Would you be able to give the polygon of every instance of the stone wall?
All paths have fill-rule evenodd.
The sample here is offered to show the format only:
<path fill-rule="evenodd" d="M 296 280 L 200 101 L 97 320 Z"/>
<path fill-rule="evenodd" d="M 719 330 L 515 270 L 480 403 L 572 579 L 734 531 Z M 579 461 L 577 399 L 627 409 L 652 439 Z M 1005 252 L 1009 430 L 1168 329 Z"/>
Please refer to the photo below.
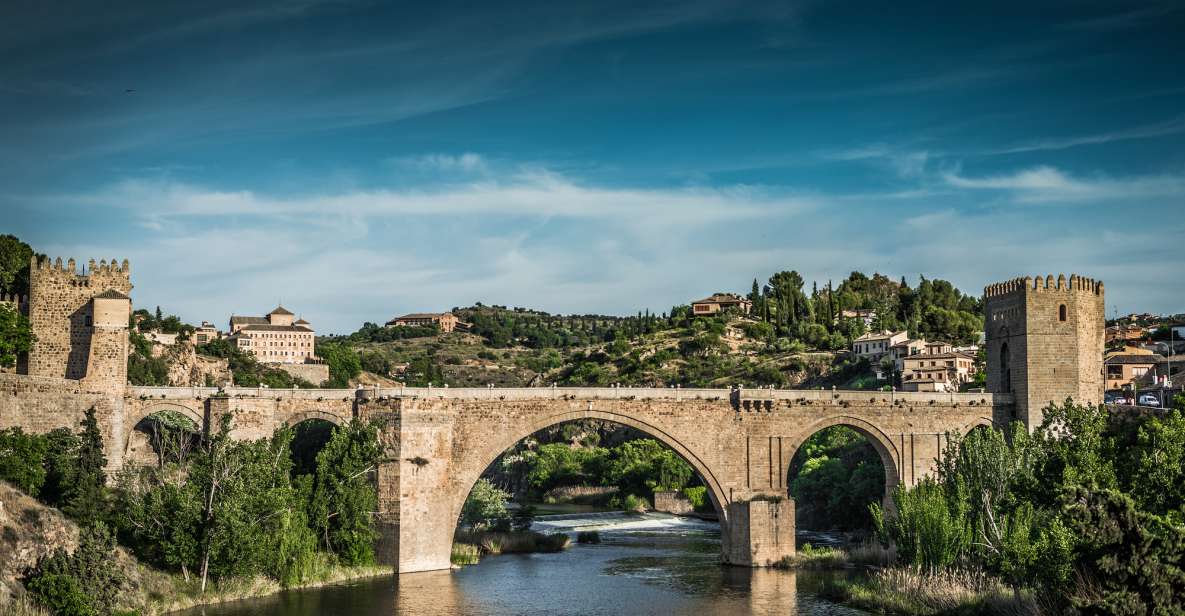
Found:
<path fill-rule="evenodd" d="M 653 503 L 655 511 L 680 515 L 685 515 L 694 512 L 694 508 L 690 500 L 677 491 L 660 491 L 654 493 Z"/>
<path fill-rule="evenodd" d="M 329 368 L 328 364 L 282 364 L 269 364 L 269 367 L 274 367 L 282 370 L 297 378 L 303 379 L 314 385 L 320 385 L 329 380 Z"/>

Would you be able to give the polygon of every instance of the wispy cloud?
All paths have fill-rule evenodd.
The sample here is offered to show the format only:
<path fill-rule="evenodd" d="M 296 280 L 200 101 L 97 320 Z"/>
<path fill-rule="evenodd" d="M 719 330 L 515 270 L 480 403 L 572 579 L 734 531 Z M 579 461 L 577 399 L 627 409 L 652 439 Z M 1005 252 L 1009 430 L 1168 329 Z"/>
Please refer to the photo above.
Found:
<path fill-rule="evenodd" d="M 717 188 L 655 189 L 614 188 L 584 185 L 558 174 L 538 169 L 525 169 L 501 178 L 481 178 L 467 183 L 438 185 L 428 188 L 354 190 L 345 192 L 279 197 L 246 190 L 222 190 L 165 180 L 128 179 L 87 194 L 57 195 L 51 201 L 131 210 L 154 223 L 185 218 L 299 216 L 313 224 L 320 219 L 391 217 L 395 216 L 517 216 L 558 217 L 575 219 L 662 220 L 663 224 L 680 227 L 720 221 L 748 219 L 774 212 L 783 215 L 802 213 L 819 205 L 815 198 L 744 185 Z M 447 168 L 480 168 L 481 157 L 436 157 L 419 161 Z"/>
<path fill-rule="evenodd" d="M 1075 177 L 1049 166 L 1038 166 L 1009 174 L 978 177 L 968 177 L 957 172 L 947 172 L 943 177 L 949 185 L 962 189 L 1003 191 L 1012 194 L 1017 202 L 1028 203 L 1083 202 L 1185 195 L 1185 177 L 1178 175 L 1140 176 L 1117 178 L 1098 176 L 1087 178 Z"/>
<path fill-rule="evenodd" d="M 1071 137 L 1043 139 L 987 152 L 991 154 L 1006 154 L 1050 150 L 1060 150 L 1079 146 L 1103 144 L 1119 141 L 1161 137 L 1185 133 L 1185 116 L 1179 116 L 1167 121 L 1120 130 Z"/>

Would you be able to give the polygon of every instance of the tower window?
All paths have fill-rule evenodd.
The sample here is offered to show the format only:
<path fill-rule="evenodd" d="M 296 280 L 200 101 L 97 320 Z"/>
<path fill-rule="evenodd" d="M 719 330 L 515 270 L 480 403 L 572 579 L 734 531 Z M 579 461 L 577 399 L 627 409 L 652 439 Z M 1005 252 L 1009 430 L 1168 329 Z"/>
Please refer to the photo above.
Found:
<path fill-rule="evenodd" d="M 1063 304 L 1059 306 L 1059 321 L 1064 322 L 1067 320 L 1067 310 L 1066 305 Z"/>

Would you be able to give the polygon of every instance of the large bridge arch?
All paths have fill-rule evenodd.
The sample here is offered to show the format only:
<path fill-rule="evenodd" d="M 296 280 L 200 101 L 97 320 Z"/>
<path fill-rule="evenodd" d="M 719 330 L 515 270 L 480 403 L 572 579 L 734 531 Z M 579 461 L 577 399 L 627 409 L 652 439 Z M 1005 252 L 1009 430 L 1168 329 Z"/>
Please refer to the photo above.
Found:
<path fill-rule="evenodd" d="M 806 440 L 815 434 L 827 428 L 838 426 L 851 428 L 864 437 L 877 453 L 880 458 L 885 471 L 885 494 L 884 498 L 887 504 L 893 491 L 900 482 L 902 475 L 900 451 L 888 434 L 879 427 L 864 419 L 849 415 L 834 415 L 819 420 L 799 431 L 791 440 L 788 448 L 789 454 L 788 465 Z"/>
<path fill-rule="evenodd" d="M 711 501 L 722 523 L 726 523 L 726 496 L 718 476 L 708 464 L 677 437 L 650 422 L 618 411 L 586 409 L 560 412 L 522 422 L 491 437 L 487 447 L 463 462 L 455 477 L 454 496 L 450 508 L 450 514 L 454 529 L 465 501 L 473 487 L 482 474 L 499 456 L 522 440 L 539 431 L 565 422 L 588 419 L 608 421 L 633 428 L 657 440 L 674 451 L 691 466 L 707 486 Z"/>

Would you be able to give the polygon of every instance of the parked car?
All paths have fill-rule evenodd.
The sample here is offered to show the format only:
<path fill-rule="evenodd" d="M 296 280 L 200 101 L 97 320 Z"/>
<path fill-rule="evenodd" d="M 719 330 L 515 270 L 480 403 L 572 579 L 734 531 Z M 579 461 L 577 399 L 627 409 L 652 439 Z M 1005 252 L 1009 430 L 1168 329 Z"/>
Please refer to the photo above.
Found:
<path fill-rule="evenodd" d="M 1160 407 L 1160 400 L 1156 395 L 1152 394 L 1143 394 L 1139 396 L 1139 405 L 1142 406 L 1156 407 Z"/>
<path fill-rule="evenodd" d="M 1132 400 L 1127 394 L 1120 392 L 1107 392 L 1104 396 L 1104 401 L 1106 404 L 1123 405 L 1132 405 Z"/>

